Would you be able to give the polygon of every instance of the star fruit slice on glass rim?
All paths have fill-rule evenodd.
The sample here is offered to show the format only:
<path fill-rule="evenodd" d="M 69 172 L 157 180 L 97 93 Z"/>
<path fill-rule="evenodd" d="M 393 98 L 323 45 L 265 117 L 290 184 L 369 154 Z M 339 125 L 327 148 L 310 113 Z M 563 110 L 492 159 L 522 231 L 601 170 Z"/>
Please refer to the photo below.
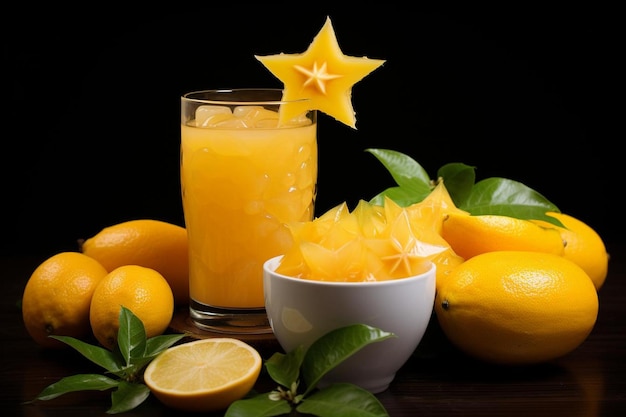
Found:
<path fill-rule="evenodd" d="M 302 100 L 291 104 L 286 108 L 282 105 L 279 117 L 282 124 L 310 110 L 318 110 L 355 129 L 356 129 L 356 118 L 351 99 L 352 87 L 358 82 L 386 61 L 364 57 L 356 57 L 344 55 L 339 46 L 331 20 L 328 16 L 325 23 L 308 48 L 304 53 L 296 54 L 288 54 L 282 53 L 275 55 L 255 56 L 266 68 L 284 84 L 283 101 Z"/>

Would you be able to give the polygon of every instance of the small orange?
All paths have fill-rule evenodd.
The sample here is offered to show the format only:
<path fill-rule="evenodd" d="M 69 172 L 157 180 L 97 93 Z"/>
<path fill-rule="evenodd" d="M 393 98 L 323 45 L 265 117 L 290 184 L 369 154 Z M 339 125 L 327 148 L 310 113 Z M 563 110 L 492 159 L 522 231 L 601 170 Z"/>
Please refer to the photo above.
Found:
<path fill-rule="evenodd" d="M 237 339 L 227 338 L 209 338 L 186 343 L 169 348 L 150 362 L 144 373 L 144 381 L 151 391 L 163 404 L 176 409 L 199 412 L 216 411 L 228 408 L 231 403 L 242 398 L 252 389 L 258 378 L 262 364 L 261 356 L 253 347 Z"/>
<path fill-rule="evenodd" d="M 437 292 L 435 303 L 435 311 L 442 330 L 453 344 L 470 355 L 489 362 L 514 365 L 538 363 L 551 360 L 570 353 L 585 340 L 593 328 L 598 315 L 598 297 L 595 287 L 583 269 L 561 256 L 547 253 L 523 251 L 494 251 L 475 256 L 456 267 Z"/>
<path fill-rule="evenodd" d="M 107 274 L 106 269 L 96 260 L 78 252 L 62 252 L 48 258 L 37 267 L 30 277 L 23 292 L 22 303 L 22 314 L 25 327 L 32 338 L 43 347 L 56 348 L 66 347 L 68 345 L 47 336 L 54 335 L 68 336 L 80 338 L 90 335 L 89 311 L 92 295 L 97 285 Z"/>
<path fill-rule="evenodd" d="M 559 232 L 554 229 L 542 227 L 531 221 L 500 215 L 467 215 L 455 213 L 448 213 L 442 225 L 441 235 L 458 255 L 465 259 L 487 252 L 511 250 L 534 251 L 562 255 L 564 251 L 564 243 Z"/>
<path fill-rule="evenodd" d="M 107 274 L 100 282 L 95 289 L 92 296 L 89 313 L 89 319 L 94 336 L 106 348 L 113 349 L 117 342 L 117 336 L 119 328 L 119 317 L 122 305 L 128 309 L 143 322 L 147 338 L 162 334 L 167 328 L 173 315 L 174 307 L 173 294 L 169 285 L 163 276 L 155 270 L 137 265 L 126 265 L 117 268 Z"/>
<path fill-rule="evenodd" d="M 163 275 L 170 285 L 174 294 L 176 305 L 183 305 L 189 303 L 189 288 L 188 243 L 187 232 L 185 228 L 168 222 L 150 219 L 137 219 L 116 224 L 105 228 L 92 237 L 84 241 L 81 246 L 81 252 L 99 261 L 109 272 L 120 266 L 127 265 L 138 265 L 154 269 Z"/>
<path fill-rule="evenodd" d="M 592 280 L 597 290 L 601 288 L 606 278 L 608 271 L 609 256 L 604 243 L 599 234 L 590 226 L 586 223 L 568 214 L 552 212 L 545 213 L 561 221 L 565 228 L 558 227 L 543 221 L 537 221 L 535 223 L 558 230 L 565 244 L 563 256 L 579 265 L 589 276 Z"/>

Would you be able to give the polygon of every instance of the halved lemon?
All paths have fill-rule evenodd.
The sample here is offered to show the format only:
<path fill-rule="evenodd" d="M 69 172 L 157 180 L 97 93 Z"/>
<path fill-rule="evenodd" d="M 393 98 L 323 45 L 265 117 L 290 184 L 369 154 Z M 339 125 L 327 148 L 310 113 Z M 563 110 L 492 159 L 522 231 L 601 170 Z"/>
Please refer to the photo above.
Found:
<path fill-rule="evenodd" d="M 233 402 L 244 397 L 252 389 L 258 378 L 262 364 L 261 356 L 256 349 L 244 342 L 231 338 L 213 338 L 189 342 L 169 348 L 154 359 L 146 368 L 144 375 L 144 381 L 158 400 L 169 407 L 187 411 L 214 411 L 226 409 Z"/>

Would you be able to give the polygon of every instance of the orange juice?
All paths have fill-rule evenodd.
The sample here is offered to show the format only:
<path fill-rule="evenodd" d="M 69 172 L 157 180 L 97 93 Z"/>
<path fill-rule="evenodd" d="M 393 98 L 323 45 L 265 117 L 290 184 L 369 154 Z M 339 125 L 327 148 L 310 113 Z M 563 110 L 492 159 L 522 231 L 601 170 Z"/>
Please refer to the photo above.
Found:
<path fill-rule="evenodd" d="M 181 175 L 182 197 L 186 227 L 188 231 L 190 263 L 190 299 L 194 302 L 222 309 L 259 309 L 264 307 L 262 273 L 263 263 L 274 256 L 285 253 L 292 244 L 292 238 L 286 226 L 288 222 L 312 220 L 317 176 L 317 155 L 316 122 L 314 117 L 302 123 L 277 127 L 275 123 L 260 122 L 253 128 L 229 121 L 209 127 L 202 127 L 206 123 L 201 120 L 182 121 L 181 130 Z M 196 118 L 200 117 L 201 110 L 196 110 Z"/>

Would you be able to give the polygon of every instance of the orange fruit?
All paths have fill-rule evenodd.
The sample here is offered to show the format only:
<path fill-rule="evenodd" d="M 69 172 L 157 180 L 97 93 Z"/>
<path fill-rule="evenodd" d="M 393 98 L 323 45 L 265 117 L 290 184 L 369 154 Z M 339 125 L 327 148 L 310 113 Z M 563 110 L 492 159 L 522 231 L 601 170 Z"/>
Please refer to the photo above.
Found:
<path fill-rule="evenodd" d="M 468 354 L 488 362 L 507 364 L 528 364 L 544 362 L 563 356 L 577 348 L 588 336 L 596 322 L 598 311 L 598 297 L 595 287 L 583 269 L 561 256 L 547 253 L 523 251 L 494 251 L 475 256 L 456 267 L 437 293 L 435 303 L 435 312 L 442 330 L 452 343 Z"/>
<path fill-rule="evenodd" d="M 94 290 L 90 305 L 89 316 L 92 331 L 97 340 L 106 348 L 112 349 L 116 346 L 119 327 L 119 317 L 122 305 L 128 309 L 143 322 L 147 338 L 162 334 L 167 328 L 172 318 L 174 310 L 174 302 L 172 290 L 164 277 L 156 270 L 136 265 L 126 265 L 117 268 L 107 274 L 100 282 Z"/>
<path fill-rule="evenodd" d="M 81 252 L 99 261 L 109 272 L 120 266 L 127 265 L 138 265 L 154 269 L 164 276 L 173 290 L 176 305 L 183 305 L 189 303 L 189 290 L 188 241 L 186 229 L 177 225 L 157 220 L 147 219 L 139 219 L 120 223 L 105 228 L 91 238 L 85 240 L 81 246 Z"/>
<path fill-rule="evenodd" d="M 554 228 L 558 230 L 565 244 L 563 256 L 579 265 L 589 276 L 592 280 L 597 290 L 601 288 L 606 278 L 608 271 L 609 256 L 604 243 L 599 234 L 590 226 L 584 222 L 570 215 L 562 213 L 550 212 L 547 214 L 561 221 L 565 228 L 558 227 L 544 221 L 536 221 L 536 223 L 549 228 Z"/>
<path fill-rule="evenodd" d="M 478 215 L 474 216 L 449 212 L 442 225 L 441 235 L 458 255 L 465 259 L 484 253 L 494 251 L 535 251 L 562 255 L 564 251 L 564 243 L 559 232 L 554 229 L 542 227 L 531 221 L 498 215 Z"/>
<path fill-rule="evenodd" d="M 251 346 L 237 339 L 227 338 L 210 338 L 186 343 L 169 348 L 149 363 L 144 372 L 144 381 L 154 395 L 164 404 L 173 408 L 187 411 L 202 412 L 214 411 L 226 409 L 231 403 L 244 397 L 253 387 L 257 380 L 261 370 L 262 360 L 258 352 Z"/>
<path fill-rule="evenodd" d="M 89 311 L 92 295 L 97 285 L 107 274 L 106 269 L 97 261 L 87 256 L 77 252 L 62 252 L 45 260 L 34 270 L 25 287 L 22 299 L 22 315 L 25 326 L 31 337 L 42 346 L 52 348 L 60 348 L 68 345 L 47 336 L 54 335 L 68 336 L 80 338 L 90 335 Z"/>

